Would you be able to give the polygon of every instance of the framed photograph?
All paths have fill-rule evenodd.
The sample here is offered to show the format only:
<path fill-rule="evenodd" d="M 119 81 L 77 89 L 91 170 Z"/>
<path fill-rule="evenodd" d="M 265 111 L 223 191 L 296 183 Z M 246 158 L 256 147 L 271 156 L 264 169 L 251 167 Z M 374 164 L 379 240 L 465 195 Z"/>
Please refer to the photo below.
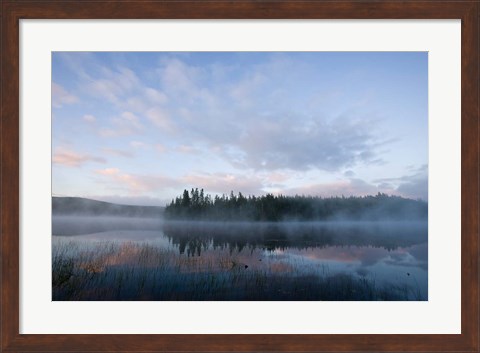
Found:
<path fill-rule="evenodd" d="M 470 1 L 394 2 L 202 2 L 164 1 L 2 2 L 1 220 L 2 224 L 2 350 L 15 351 L 153 351 L 478 351 L 479 57 L 479 3 Z"/>

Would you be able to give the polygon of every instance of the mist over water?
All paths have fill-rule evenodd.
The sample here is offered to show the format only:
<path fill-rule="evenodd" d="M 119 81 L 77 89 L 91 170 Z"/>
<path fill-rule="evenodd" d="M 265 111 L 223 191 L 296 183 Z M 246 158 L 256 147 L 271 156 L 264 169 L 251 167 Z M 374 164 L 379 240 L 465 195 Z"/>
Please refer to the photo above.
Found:
<path fill-rule="evenodd" d="M 160 230 L 163 223 L 163 218 L 131 217 L 99 216 L 71 215 L 57 215 L 52 217 L 52 235 L 63 235 L 67 236 L 76 235 L 82 235 L 110 231 L 137 230 Z M 135 236 L 130 240 L 136 240 Z"/>
<path fill-rule="evenodd" d="M 72 272 L 88 273 L 90 279 L 79 290 L 72 292 L 66 289 L 74 276 L 65 279 L 54 285 L 54 300 L 427 300 L 428 296 L 428 239 L 427 222 L 370 222 L 366 221 L 304 222 L 206 222 L 168 221 L 158 218 L 62 216 L 54 216 L 52 221 L 54 261 L 72 259 Z M 128 283 L 115 290 L 122 272 L 128 268 L 132 276 Z M 148 284 L 138 287 L 141 275 Z M 213 281 L 210 289 L 204 281 Z M 146 271 L 151 275 L 142 275 Z"/>

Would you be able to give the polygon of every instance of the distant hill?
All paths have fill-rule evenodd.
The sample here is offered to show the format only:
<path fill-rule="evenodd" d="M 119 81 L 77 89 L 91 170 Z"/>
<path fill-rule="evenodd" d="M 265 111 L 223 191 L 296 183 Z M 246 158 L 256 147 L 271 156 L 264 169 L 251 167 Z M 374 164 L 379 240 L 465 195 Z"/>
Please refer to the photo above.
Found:
<path fill-rule="evenodd" d="M 139 217 L 162 217 L 165 208 L 160 206 L 143 206 L 123 205 L 77 197 L 52 197 L 52 215 L 60 215 L 105 216 Z"/>

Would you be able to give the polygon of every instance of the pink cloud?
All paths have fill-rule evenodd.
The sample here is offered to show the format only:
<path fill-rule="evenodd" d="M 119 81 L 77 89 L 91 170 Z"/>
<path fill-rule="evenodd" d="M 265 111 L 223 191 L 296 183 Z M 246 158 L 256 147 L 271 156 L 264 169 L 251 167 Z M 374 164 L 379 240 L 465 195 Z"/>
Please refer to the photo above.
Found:
<path fill-rule="evenodd" d="M 83 116 L 83 120 L 89 123 L 94 123 L 96 120 L 95 116 L 88 114 Z"/>
<path fill-rule="evenodd" d="M 256 195 L 263 194 L 262 187 L 263 187 L 261 179 L 255 176 L 249 176 L 220 173 L 214 173 L 212 174 L 188 175 L 182 178 L 182 180 L 189 188 L 194 187 L 204 188 L 206 192 L 223 193 L 229 194 L 231 190 L 236 193 L 241 192 L 248 195 L 249 194 Z"/>
<path fill-rule="evenodd" d="M 99 174 L 104 175 L 115 175 L 119 174 L 119 169 L 115 168 L 106 168 L 104 169 L 95 171 Z"/>
<path fill-rule="evenodd" d="M 131 195 L 140 195 L 146 192 L 160 191 L 172 187 L 178 187 L 179 182 L 175 179 L 161 175 L 151 175 L 153 176 L 131 174 L 123 172 L 116 168 L 108 168 L 95 171 L 95 173 L 108 179 L 104 180 L 111 186 L 117 189 L 122 189 Z"/>
<path fill-rule="evenodd" d="M 264 177 L 264 179 L 270 183 L 281 183 L 286 181 L 291 178 L 291 175 L 288 174 L 283 172 L 273 172 L 266 174 Z"/>
<path fill-rule="evenodd" d="M 70 167 L 79 167 L 85 163 L 89 162 L 106 163 L 105 159 L 100 157 L 96 157 L 86 154 L 82 154 L 66 148 L 60 147 L 55 150 L 52 160 L 54 164 L 57 164 Z"/>
<path fill-rule="evenodd" d="M 163 153 L 167 151 L 167 149 L 164 145 L 160 144 L 156 144 L 155 146 L 156 150 L 160 153 Z"/>

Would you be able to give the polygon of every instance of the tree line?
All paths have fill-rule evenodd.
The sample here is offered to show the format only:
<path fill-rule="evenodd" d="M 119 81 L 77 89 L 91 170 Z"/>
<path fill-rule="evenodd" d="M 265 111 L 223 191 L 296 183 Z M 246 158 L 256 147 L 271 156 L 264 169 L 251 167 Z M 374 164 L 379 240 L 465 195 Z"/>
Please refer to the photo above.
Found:
<path fill-rule="evenodd" d="M 331 220 L 412 220 L 428 219 L 428 203 L 421 200 L 414 200 L 382 193 L 368 196 L 332 197 L 307 196 L 301 195 L 289 196 L 268 194 L 260 196 L 249 195 L 245 197 L 240 191 L 237 195 L 232 192 L 228 195 L 223 194 L 214 196 L 205 193 L 203 189 L 192 188 L 190 192 L 185 189 L 182 194 L 174 199 L 165 207 L 165 217 L 169 219 L 227 221 L 300 221 Z"/>

